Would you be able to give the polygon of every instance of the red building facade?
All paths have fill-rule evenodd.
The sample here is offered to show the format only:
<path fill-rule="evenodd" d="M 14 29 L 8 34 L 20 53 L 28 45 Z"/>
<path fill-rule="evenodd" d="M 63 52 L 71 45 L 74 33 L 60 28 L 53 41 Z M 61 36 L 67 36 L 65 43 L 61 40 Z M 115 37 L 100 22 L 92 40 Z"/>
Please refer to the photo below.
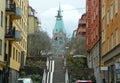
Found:
<path fill-rule="evenodd" d="M 100 18 L 101 20 L 100 16 L 101 12 L 100 14 L 100 0 L 86 0 L 86 14 L 87 12 L 86 18 L 87 16 L 86 22 L 86 26 L 87 30 L 86 28 L 87 42 L 87 51 L 89 52 L 94 46 L 97 42 L 98 40 L 99 42 L 100 36 Z"/>
<path fill-rule="evenodd" d="M 100 5 L 101 7 L 100 3 L 101 3 L 100 1 L 102 0 L 86 0 L 86 11 L 87 9 L 86 14 L 87 14 L 86 17 L 87 18 L 86 21 L 86 34 L 87 44 L 87 48 L 88 56 L 87 54 L 88 65 L 89 67 L 94 69 L 94 73 L 96 80 L 96 82 L 101 83 L 102 81 L 102 77 L 101 79 L 102 75 L 100 70 L 101 56 L 100 58 L 101 52 L 101 40 L 100 42 L 101 38 L 101 13 L 100 9 L 101 11 Z"/>
<path fill-rule="evenodd" d="M 86 37 L 86 14 L 83 14 L 79 20 L 78 25 L 77 32 L 77 36 L 78 38 L 85 37 Z"/>

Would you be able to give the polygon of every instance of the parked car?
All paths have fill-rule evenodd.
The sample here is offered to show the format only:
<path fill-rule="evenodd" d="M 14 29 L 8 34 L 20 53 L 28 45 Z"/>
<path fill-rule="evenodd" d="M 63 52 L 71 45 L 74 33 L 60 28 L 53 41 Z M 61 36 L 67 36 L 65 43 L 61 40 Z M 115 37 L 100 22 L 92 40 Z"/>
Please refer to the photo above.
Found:
<path fill-rule="evenodd" d="M 32 79 L 30 78 L 20 78 L 16 81 L 19 81 L 16 83 L 33 83 Z"/>
<path fill-rule="evenodd" d="M 90 80 L 76 80 L 75 83 L 94 83 Z"/>

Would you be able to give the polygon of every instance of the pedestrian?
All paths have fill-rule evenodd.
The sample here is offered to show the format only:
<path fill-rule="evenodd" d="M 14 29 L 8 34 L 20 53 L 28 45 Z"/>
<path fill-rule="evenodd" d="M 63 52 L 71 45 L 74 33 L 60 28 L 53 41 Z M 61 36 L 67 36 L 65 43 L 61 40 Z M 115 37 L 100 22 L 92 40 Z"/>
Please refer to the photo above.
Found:
<path fill-rule="evenodd" d="M 105 79 L 106 78 L 103 78 L 102 83 L 107 83 Z"/>

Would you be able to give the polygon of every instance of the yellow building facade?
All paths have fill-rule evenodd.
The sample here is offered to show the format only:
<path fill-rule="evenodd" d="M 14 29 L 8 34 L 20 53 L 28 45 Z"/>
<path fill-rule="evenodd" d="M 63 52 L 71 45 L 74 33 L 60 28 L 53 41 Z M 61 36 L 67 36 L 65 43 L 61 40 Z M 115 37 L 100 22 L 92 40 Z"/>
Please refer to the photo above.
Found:
<path fill-rule="evenodd" d="M 3 70 L 5 66 L 4 59 L 4 40 L 5 42 L 4 38 L 5 26 L 5 0 L 0 0 L 0 83 L 3 83 L 2 78 L 3 80 L 3 76 L 4 70 Z"/>
<path fill-rule="evenodd" d="M 40 30 L 40 25 L 39 27 L 40 22 L 38 16 L 37 18 L 37 14 L 35 10 L 30 6 L 27 8 L 29 9 L 28 14 L 29 23 L 28 30 L 28 34 L 34 33 Z"/>
<path fill-rule="evenodd" d="M 9 70 L 6 72 L 9 72 L 9 83 L 16 83 L 17 79 L 19 76 L 19 71 L 20 69 L 24 64 L 27 54 L 27 33 L 28 23 L 27 25 L 28 21 L 28 12 L 25 11 L 28 11 L 28 0 L 6 0 L 6 7 L 5 11 L 6 9 L 5 24 L 5 48 L 6 62 L 7 62 L 6 66 L 6 70 Z"/>
<path fill-rule="evenodd" d="M 102 47 L 101 52 L 102 52 L 101 56 L 102 60 L 103 63 L 104 61 L 104 66 L 107 67 L 107 72 L 106 70 L 107 75 L 105 76 L 108 82 L 114 81 L 112 82 L 114 83 L 118 82 L 118 81 L 120 78 L 120 72 L 116 69 L 119 69 L 120 71 L 120 67 L 118 67 L 120 63 L 119 64 L 120 60 L 120 22 L 119 24 L 120 20 L 120 1 L 118 0 L 102 0 L 101 4 L 102 6 L 102 16 L 101 20 L 102 24 L 101 23 L 102 29 L 101 28 L 102 34 L 102 42 L 101 40 Z"/>

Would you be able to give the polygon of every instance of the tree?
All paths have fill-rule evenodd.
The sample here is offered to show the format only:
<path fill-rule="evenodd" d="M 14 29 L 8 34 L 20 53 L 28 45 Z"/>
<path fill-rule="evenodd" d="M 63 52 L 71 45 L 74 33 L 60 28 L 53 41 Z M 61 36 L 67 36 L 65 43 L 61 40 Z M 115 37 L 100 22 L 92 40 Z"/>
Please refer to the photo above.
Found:
<path fill-rule="evenodd" d="M 40 52 L 44 50 L 44 51 L 49 50 L 50 50 L 51 46 L 51 40 L 49 36 L 48 36 L 46 32 L 40 31 L 32 34 L 28 34 L 28 55 L 31 56 L 40 55 Z"/>
<path fill-rule="evenodd" d="M 70 42 L 69 47 L 71 49 L 68 49 L 72 52 L 73 50 L 75 55 L 76 54 L 86 55 L 87 51 L 86 50 L 86 38 L 82 37 L 84 38 L 80 38 L 74 37 L 76 38 L 72 38 Z"/>
<path fill-rule="evenodd" d="M 66 66 L 68 70 L 68 72 L 71 78 L 70 78 L 73 83 L 75 80 L 80 80 L 84 79 L 89 80 L 87 79 L 91 80 L 89 79 L 93 80 L 94 78 L 94 73 L 93 68 L 88 68 L 87 64 L 87 60 L 86 62 L 87 58 L 83 57 L 77 57 L 69 56 L 70 55 L 66 56 Z"/>
<path fill-rule="evenodd" d="M 28 77 L 32 78 L 33 82 L 36 83 L 42 83 L 42 78 L 45 67 L 46 69 L 46 65 L 47 57 L 45 56 L 32 56 L 30 57 L 31 56 L 27 57 L 26 61 L 26 65 L 24 67 L 20 69 L 20 77 L 25 78 L 23 77 Z"/>

